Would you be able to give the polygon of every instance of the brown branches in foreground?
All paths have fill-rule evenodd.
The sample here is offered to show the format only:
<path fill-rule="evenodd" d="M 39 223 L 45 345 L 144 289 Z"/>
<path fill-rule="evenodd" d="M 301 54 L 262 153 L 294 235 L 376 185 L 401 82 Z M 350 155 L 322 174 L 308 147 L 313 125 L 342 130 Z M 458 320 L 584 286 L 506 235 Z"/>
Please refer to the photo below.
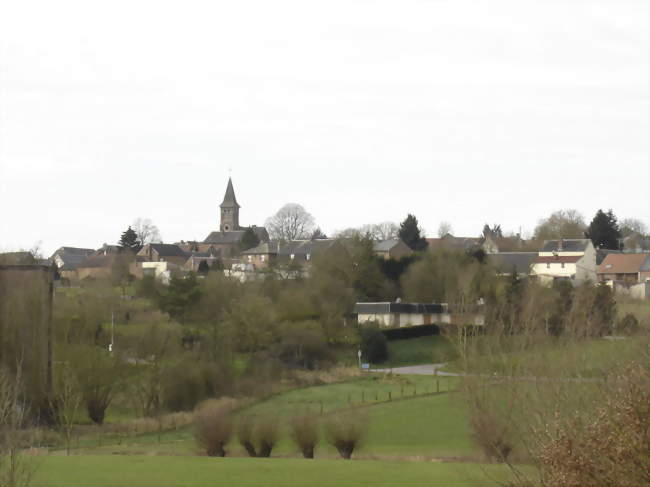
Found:
<path fill-rule="evenodd" d="M 538 457 L 544 485 L 559 487 L 595 487 L 608 485 L 631 486 L 650 485 L 650 372 L 639 365 L 634 365 L 615 375 L 613 389 L 602 405 L 596 408 L 595 413 L 586 417 L 577 414 L 564 421 L 559 419 L 536 433 L 541 444 Z"/>

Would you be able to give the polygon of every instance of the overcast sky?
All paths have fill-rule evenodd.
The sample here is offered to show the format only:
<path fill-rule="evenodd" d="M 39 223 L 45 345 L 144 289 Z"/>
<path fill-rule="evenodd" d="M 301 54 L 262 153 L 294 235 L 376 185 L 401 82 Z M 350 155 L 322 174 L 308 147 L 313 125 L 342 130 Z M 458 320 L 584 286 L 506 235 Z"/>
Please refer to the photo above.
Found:
<path fill-rule="evenodd" d="M 650 4 L 647 0 L 477 1 L 454 0 L 328 1 L 91 2 L 9 1 L 0 3 L 0 249 L 30 248 L 39 241 L 46 254 L 63 245 L 95 248 L 114 241 L 136 217 L 150 217 L 159 227 L 165 242 L 203 238 L 218 227 L 218 210 L 231 168 L 243 225 L 260 224 L 287 201 L 306 206 L 326 233 L 345 227 L 403 218 L 412 212 L 432 237 L 443 219 L 451 222 L 456 236 L 478 236 L 484 223 L 500 223 L 505 230 L 532 231 L 538 219 L 560 208 L 577 208 L 589 221 L 597 209 L 612 207 L 619 218 L 636 217 L 650 225 L 649 94 L 649 43 Z"/>

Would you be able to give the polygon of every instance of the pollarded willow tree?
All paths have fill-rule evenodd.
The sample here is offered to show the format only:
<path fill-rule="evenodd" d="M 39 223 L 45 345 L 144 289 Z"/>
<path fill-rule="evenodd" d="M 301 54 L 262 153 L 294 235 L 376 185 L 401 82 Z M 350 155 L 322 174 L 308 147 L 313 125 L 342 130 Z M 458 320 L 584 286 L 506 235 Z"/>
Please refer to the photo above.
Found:
<path fill-rule="evenodd" d="M 312 215 L 306 211 L 304 207 L 295 203 L 288 203 L 281 208 L 276 214 L 266 220 L 265 224 L 271 238 L 286 241 L 309 239 L 315 228 L 315 221 Z"/>

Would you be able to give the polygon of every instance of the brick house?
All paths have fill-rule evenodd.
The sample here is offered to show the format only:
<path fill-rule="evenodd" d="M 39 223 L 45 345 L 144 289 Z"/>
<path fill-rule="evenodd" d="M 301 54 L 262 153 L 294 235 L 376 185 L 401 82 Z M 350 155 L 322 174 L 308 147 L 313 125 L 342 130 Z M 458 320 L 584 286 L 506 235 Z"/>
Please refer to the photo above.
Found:
<path fill-rule="evenodd" d="M 625 284 L 634 284 L 650 280 L 650 253 L 638 253 L 634 254 L 628 253 L 612 253 L 607 255 L 598 267 L 597 272 L 599 281 L 614 281 L 621 282 Z"/>
<path fill-rule="evenodd" d="M 138 252 L 137 257 L 144 258 L 144 262 L 169 262 L 179 266 L 182 266 L 188 260 L 188 254 L 181 249 L 178 245 L 172 244 L 164 244 L 148 243 Z"/>
<path fill-rule="evenodd" d="M 413 250 L 400 239 L 389 239 L 391 240 L 386 240 L 374 242 L 373 247 L 373 251 L 375 255 L 384 259 L 399 259 L 413 254 Z"/>

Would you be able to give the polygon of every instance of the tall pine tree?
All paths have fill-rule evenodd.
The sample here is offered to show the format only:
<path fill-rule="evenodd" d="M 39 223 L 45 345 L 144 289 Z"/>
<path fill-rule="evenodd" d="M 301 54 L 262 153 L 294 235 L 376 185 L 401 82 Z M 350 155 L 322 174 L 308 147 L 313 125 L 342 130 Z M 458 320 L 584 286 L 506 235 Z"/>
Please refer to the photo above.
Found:
<path fill-rule="evenodd" d="M 611 209 L 606 213 L 599 209 L 590 224 L 584 235 L 590 239 L 595 247 L 613 250 L 619 250 L 619 239 L 621 235 L 616 217 Z"/>
<path fill-rule="evenodd" d="M 136 253 L 142 248 L 142 246 L 139 240 L 135 231 L 129 226 L 127 230 L 123 232 L 119 241 L 119 245 L 125 249 L 130 250 Z"/>
<path fill-rule="evenodd" d="M 398 234 L 400 239 L 406 243 L 412 250 L 418 251 L 425 250 L 427 246 L 427 242 L 425 238 L 421 236 L 421 231 L 418 225 L 417 219 L 413 214 L 408 214 L 405 220 L 400 224 L 400 228 Z"/>

